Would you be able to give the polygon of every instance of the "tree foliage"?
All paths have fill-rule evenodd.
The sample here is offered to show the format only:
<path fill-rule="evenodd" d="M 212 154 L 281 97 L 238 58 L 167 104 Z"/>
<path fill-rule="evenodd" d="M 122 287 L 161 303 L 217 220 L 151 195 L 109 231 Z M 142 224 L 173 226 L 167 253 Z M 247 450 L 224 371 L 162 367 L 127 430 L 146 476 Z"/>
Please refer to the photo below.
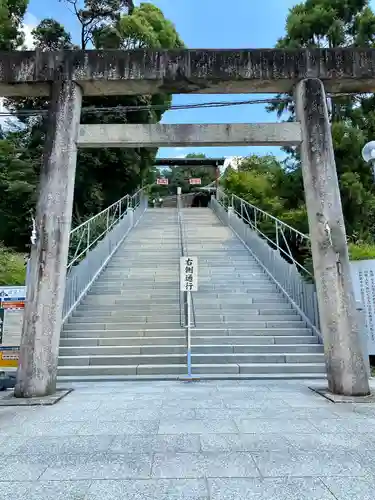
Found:
<path fill-rule="evenodd" d="M 75 45 L 71 35 L 62 24 L 51 18 L 43 19 L 32 32 L 36 48 L 45 51 L 87 48 L 90 44 L 99 49 L 133 46 L 156 48 L 173 48 L 182 46 L 182 42 L 171 22 L 165 18 L 161 10 L 148 3 L 135 7 L 130 0 L 85 0 L 83 4 L 74 0 L 63 0 L 75 14 L 80 31 L 79 46 Z M 32 213 L 35 206 L 35 199 L 46 131 L 45 116 L 31 116 L 19 115 L 20 129 L 7 135 L 0 143 L 0 165 L 3 165 L 0 181 L 4 187 L 0 204 L 0 241 L 21 251 L 28 248 Z M 73 224 L 78 224 L 128 193 L 132 193 L 140 187 L 154 181 L 156 173 L 153 164 L 157 150 L 148 148 L 124 149 L 84 149 L 78 152 L 73 217 Z M 157 123 L 170 105 L 170 95 L 160 95 L 83 97 L 82 123 Z M 48 110 L 50 100 L 43 98 L 7 100 L 7 106 L 14 110 Z M 148 108 L 129 112 L 125 106 L 147 106 Z M 16 33 L 13 44 L 23 43 L 21 37 Z M 109 32 L 116 35 L 116 46 L 108 36 Z M 18 25 L 14 20 L 15 26 L 22 26 L 22 15 Z M 26 184 L 20 183 L 23 178 Z"/>
<path fill-rule="evenodd" d="M 3 51 L 15 50 L 21 46 L 24 40 L 24 35 L 22 29 L 23 16 L 25 15 L 28 4 L 28 0 L 0 0 L 0 50 Z"/>
<path fill-rule="evenodd" d="M 375 237 L 375 192 L 373 175 L 368 165 L 362 160 L 361 151 L 366 142 L 373 139 L 375 135 L 375 97 L 367 94 L 354 96 L 333 98 L 331 108 L 332 134 L 344 215 L 348 235 L 351 241 L 364 241 L 371 244 Z M 375 16 L 367 0 L 306 0 L 290 8 L 286 21 L 284 37 L 278 40 L 276 47 L 283 48 L 325 48 L 359 46 L 364 47 L 374 47 L 375 39 Z M 273 192 L 273 196 L 283 200 L 282 207 L 270 206 L 278 217 L 288 221 L 292 226 L 301 227 L 301 214 L 305 213 L 302 177 L 298 150 L 288 148 L 288 157 L 279 173 L 280 182 Z M 286 112 L 286 120 L 294 120 L 294 104 L 291 100 L 287 103 L 279 103 L 268 106 L 268 111 L 277 113 L 280 118 Z M 264 190 L 268 205 L 272 201 Z M 254 189 L 255 183 L 249 190 Z M 258 194 L 257 199 L 263 197 Z"/>

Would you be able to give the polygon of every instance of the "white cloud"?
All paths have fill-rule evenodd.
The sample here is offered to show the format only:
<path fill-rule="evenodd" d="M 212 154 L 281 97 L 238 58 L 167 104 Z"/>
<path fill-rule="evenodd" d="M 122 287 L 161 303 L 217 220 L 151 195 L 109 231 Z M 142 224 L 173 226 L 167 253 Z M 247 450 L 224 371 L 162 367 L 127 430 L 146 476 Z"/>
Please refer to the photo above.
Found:
<path fill-rule="evenodd" d="M 32 30 L 39 24 L 39 20 L 32 14 L 28 12 L 25 16 L 23 25 L 22 26 L 22 32 L 23 30 L 25 36 L 23 49 L 26 50 L 32 50 L 34 47 L 34 39 L 32 35 Z"/>
<path fill-rule="evenodd" d="M 39 24 L 39 20 L 31 13 L 27 13 L 24 18 L 24 21 L 22 25 L 22 30 L 25 36 L 23 46 L 18 50 L 32 50 L 34 47 L 34 39 L 32 35 L 32 30 Z M 0 125 L 4 130 L 10 127 L 8 126 L 14 124 L 18 121 L 13 117 L 0 115 Z M 5 113 L 9 110 L 4 106 L 5 99 L 0 97 L 0 112 Z"/>

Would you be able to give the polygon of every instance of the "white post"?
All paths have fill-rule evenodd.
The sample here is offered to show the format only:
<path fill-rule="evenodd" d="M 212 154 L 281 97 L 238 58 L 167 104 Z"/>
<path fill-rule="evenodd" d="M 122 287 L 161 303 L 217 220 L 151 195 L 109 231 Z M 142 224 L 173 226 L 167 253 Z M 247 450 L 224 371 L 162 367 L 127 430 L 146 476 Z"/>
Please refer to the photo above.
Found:
<path fill-rule="evenodd" d="M 191 293 L 189 290 L 187 293 L 187 359 L 188 377 L 192 377 L 191 356 Z"/>
<path fill-rule="evenodd" d="M 130 222 L 129 224 L 130 228 L 133 228 L 134 224 L 134 212 L 133 208 L 131 208 L 129 207 L 127 211 L 129 216 L 129 220 Z"/>

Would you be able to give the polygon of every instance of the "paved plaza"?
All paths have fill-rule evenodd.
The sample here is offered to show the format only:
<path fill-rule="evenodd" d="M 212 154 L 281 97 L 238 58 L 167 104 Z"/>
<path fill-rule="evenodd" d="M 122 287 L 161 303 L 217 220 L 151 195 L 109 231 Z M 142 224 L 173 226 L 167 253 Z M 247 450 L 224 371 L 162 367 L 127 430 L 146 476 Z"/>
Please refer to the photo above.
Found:
<path fill-rule="evenodd" d="M 74 384 L 74 391 L 56 405 L 48 407 L 0 407 L 0 498 L 16 500 L 209 500 L 373 500 L 375 492 L 375 406 L 368 404 L 333 404 L 309 390 L 307 382 L 265 381 L 208 381 L 191 384 L 176 381 L 162 382 L 141 382 Z"/>

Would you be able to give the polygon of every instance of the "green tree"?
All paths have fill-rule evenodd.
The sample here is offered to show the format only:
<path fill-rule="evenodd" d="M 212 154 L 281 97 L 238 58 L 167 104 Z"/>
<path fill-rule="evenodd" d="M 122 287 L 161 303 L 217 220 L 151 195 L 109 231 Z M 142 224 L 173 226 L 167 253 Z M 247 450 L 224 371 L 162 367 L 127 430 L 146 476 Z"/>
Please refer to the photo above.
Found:
<path fill-rule="evenodd" d="M 126 149 L 105 149 L 81 150 L 78 154 L 74 203 L 73 224 L 78 224 L 126 194 L 131 193 L 143 185 L 154 182 L 156 172 L 153 164 L 157 150 L 148 148 Z M 171 48 L 182 44 L 172 24 L 165 18 L 160 10 L 150 4 L 143 4 L 135 9 L 131 2 L 123 0 L 86 0 L 83 9 L 79 10 L 77 2 L 68 2 L 72 8 L 77 8 L 76 17 L 82 28 L 81 37 L 81 48 L 85 48 L 89 43 L 105 40 L 99 36 L 101 30 L 114 30 L 121 26 L 121 32 L 116 31 L 120 45 L 124 39 L 128 43 L 133 39 L 133 44 L 142 43 L 142 47 L 146 47 L 144 37 L 144 25 L 137 23 L 133 26 L 125 21 L 128 17 L 137 16 L 143 19 L 152 35 L 147 42 L 151 46 Z M 146 96 L 84 97 L 81 123 L 155 123 L 160 120 L 165 110 L 170 106 L 171 98 L 167 95 Z M 28 180 L 33 189 L 23 193 L 27 206 L 32 208 L 35 202 L 31 195 L 35 190 L 41 162 L 45 132 L 45 115 L 26 117 L 20 114 L 19 118 L 23 125 L 22 140 L 22 148 L 18 153 L 17 160 L 28 164 L 33 173 Z M 71 36 L 60 23 L 51 18 L 43 20 L 33 31 L 35 46 L 43 51 L 75 48 Z M 34 109 L 48 110 L 49 103 L 48 99 L 38 98 L 36 99 L 20 99 L 9 101 L 8 106 L 15 110 Z M 30 218 L 18 217 L 18 233 L 24 235 L 17 239 L 17 247 L 23 249 L 28 243 L 28 235 L 30 224 Z M 149 108 L 128 112 L 124 106 L 148 106 Z M 8 238 L 9 232 L 4 230 L 4 243 L 9 246 L 13 240 Z M 9 169 L 17 169 L 16 163 L 9 161 Z M 161 109 L 152 109 L 151 105 L 158 105 Z M 129 5 L 131 14 L 127 13 L 125 8 Z M 95 48 L 109 48 L 104 44 Z M 102 113 L 99 108 L 107 108 Z"/>
<path fill-rule="evenodd" d="M 191 166 L 187 165 L 187 166 L 176 167 L 168 169 L 165 174 L 169 181 L 168 190 L 169 194 L 176 194 L 177 187 L 181 187 L 182 193 L 188 193 L 199 190 L 199 186 L 189 184 L 190 178 L 201 178 L 201 186 L 205 186 L 216 180 L 216 169 L 210 165 L 204 166 Z M 206 155 L 199 153 L 191 153 L 185 156 L 192 159 L 195 158 L 205 159 Z"/>
<path fill-rule="evenodd" d="M 373 139 L 375 132 L 374 95 L 345 96 L 334 97 L 331 101 L 332 134 L 344 214 L 348 235 L 353 239 L 373 240 L 375 223 L 374 204 L 375 191 L 371 171 L 361 158 L 361 150 L 366 141 Z M 306 0 L 291 8 L 286 19 L 286 35 L 277 41 L 277 48 L 327 48 L 357 46 L 373 47 L 375 39 L 375 16 L 369 5 L 369 0 Z M 293 195 L 295 181 L 302 187 L 302 179 L 298 149 L 288 147 L 289 161 L 292 166 L 293 174 L 285 178 L 281 177 L 277 193 L 288 190 L 291 196 L 287 206 L 290 211 L 301 206 L 302 198 Z M 268 105 L 268 111 L 277 113 L 279 118 L 284 112 L 288 112 L 287 120 L 294 120 L 294 102 Z M 295 193 L 302 193 L 302 189 L 296 189 Z"/>
<path fill-rule="evenodd" d="M 0 51 L 6 51 L 15 50 L 21 46 L 24 40 L 24 35 L 22 29 L 22 22 L 28 6 L 28 0 L 0 0 Z"/>

